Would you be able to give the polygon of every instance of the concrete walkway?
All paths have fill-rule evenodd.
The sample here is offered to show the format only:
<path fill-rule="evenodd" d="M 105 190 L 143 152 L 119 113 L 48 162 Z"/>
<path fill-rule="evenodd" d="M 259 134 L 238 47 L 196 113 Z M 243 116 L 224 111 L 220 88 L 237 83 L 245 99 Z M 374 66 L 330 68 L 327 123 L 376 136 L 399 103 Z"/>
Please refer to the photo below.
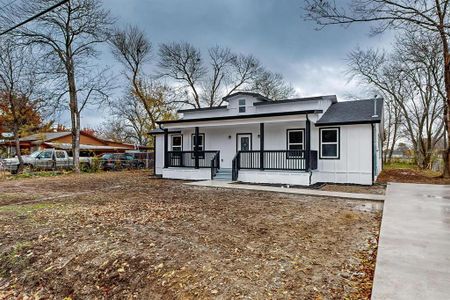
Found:
<path fill-rule="evenodd" d="M 199 181 L 187 183 L 185 185 L 208 187 L 226 188 L 237 189 L 249 190 L 264 191 L 274 192 L 295 194 L 313 196 L 323 196 L 336 198 L 340 198 L 361 200 L 384 201 L 385 196 L 383 195 L 372 194 L 352 193 L 341 192 L 323 191 L 311 189 L 291 188 L 285 188 L 269 186 L 260 185 L 256 185 L 242 184 L 232 183 L 228 181 L 214 180 L 210 180 L 206 181 Z"/>
<path fill-rule="evenodd" d="M 450 186 L 407 184 L 390 184 L 387 189 L 380 235 L 372 296 L 373 300 L 388 299 L 450 299 Z"/>

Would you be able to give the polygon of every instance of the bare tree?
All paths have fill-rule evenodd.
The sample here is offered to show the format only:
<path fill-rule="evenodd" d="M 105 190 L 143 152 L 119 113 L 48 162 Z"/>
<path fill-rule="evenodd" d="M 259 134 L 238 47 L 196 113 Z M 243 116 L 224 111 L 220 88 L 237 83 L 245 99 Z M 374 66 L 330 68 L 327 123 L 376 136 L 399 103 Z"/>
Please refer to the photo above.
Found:
<path fill-rule="evenodd" d="M 407 29 L 416 26 L 421 28 L 427 31 L 437 33 L 441 52 L 442 68 L 444 76 L 445 88 L 445 100 L 443 114 L 447 135 L 447 141 L 450 137 L 450 54 L 449 47 L 450 17 L 449 19 L 450 10 L 449 6 L 450 0 L 438 0 L 428 1 L 406 0 L 401 1 L 381 0 L 353 0 L 339 7 L 334 0 L 305 0 L 306 18 L 317 22 L 321 27 L 334 24 L 339 24 L 348 25 L 353 23 L 372 22 L 375 24 L 372 33 L 379 33 L 389 28 L 394 28 Z M 444 177 L 450 177 L 450 145 L 447 145 L 445 158 Z"/>
<path fill-rule="evenodd" d="M 126 96 L 117 100 L 117 102 L 113 107 L 113 113 L 124 118 L 126 126 L 130 127 L 134 133 L 134 137 L 137 142 L 145 144 L 148 142 L 147 138 L 148 132 L 156 126 L 156 121 L 170 115 L 172 109 L 167 100 L 171 90 L 166 86 L 150 79 L 145 73 L 143 68 L 150 60 L 152 45 L 143 32 L 136 27 L 129 26 L 124 29 L 116 29 L 110 40 L 112 47 L 112 51 L 117 60 L 122 63 L 125 68 L 124 74 L 131 86 L 126 88 L 127 92 Z M 147 115 L 141 114 L 143 110 Z"/>
<path fill-rule="evenodd" d="M 16 154 L 19 161 L 18 173 L 22 172 L 23 166 L 23 162 L 20 145 L 20 133 L 24 130 L 24 126 L 34 121 L 29 119 L 38 117 L 33 112 L 40 107 L 42 103 L 41 99 L 36 94 L 37 86 L 38 82 L 36 66 L 34 62 L 32 53 L 29 47 L 24 47 L 17 44 L 14 40 L 10 38 L 0 41 L 0 90 L 2 99 L 5 100 L 7 109 L 9 113 L 9 119 L 10 126 L 14 135 Z M 36 121 L 40 122 L 40 118 Z"/>
<path fill-rule="evenodd" d="M 97 134 L 101 137 L 105 139 L 110 140 L 117 142 L 128 143 L 135 143 L 134 136 L 133 132 L 129 130 L 125 123 L 125 120 L 116 118 L 116 116 L 112 116 L 103 122 L 96 130 Z"/>
<path fill-rule="evenodd" d="M 80 129 L 80 115 L 83 108 L 89 103 L 107 98 L 106 86 L 110 83 L 102 70 L 98 75 L 93 70 L 97 68 L 93 60 L 98 54 L 95 46 L 106 41 L 108 36 L 108 29 L 113 22 L 108 11 L 102 8 L 100 2 L 95 0 L 71 0 L 54 10 L 36 19 L 31 23 L 19 28 L 15 34 L 27 40 L 28 44 L 39 45 L 42 52 L 42 57 L 51 74 L 55 76 L 56 81 L 52 86 L 60 86 L 60 93 L 56 100 L 57 105 L 68 95 L 68 105 L 71 117 L 72 147 L 74 166 L 75 172 L 79 172 Z M 8 12 L 18 18 L 32 15 L 37 11 L 42 11 L 49 6 L 57 2 L 56 0 L 38 0 L 27 2 L 20 6 L 11 5 Z"/>
<path fill-rule="evenodd" d="M 233 54 L 229 48 L 224 48 L 217 46 L 213 47 L 208 50 L 210 60 L 211 74 L 206 75 L 208 76 L 204 84 L 203 90 L 205 91 L 205 99 L 206 105 L 210 107 L 215 106 L 220 103 L 221 89 L 227 81 L 231 81 L 228 77 L 231 68 L 237 66 L 237 57 Z"/>
<path fill-rule="evenodd" d="M 258 91 L 260 93 L 264 96 L 270 99 L 285 99 L 289 97 L 294 94 L 294 90 L 292 86 L 284 81 L 283 77 L 280 73 L 275 73 L 265 70 L 260 72 L 253 82 L 252 90 Z"/>
<path fill-rule="evenodd" d="M 383 148 L 385 149 L 383 153 L 383 163 L 390 163 L 392 160 L 392 156 L 397 144 L 400 133 L 400 127 L 402 120 L 402 112 L 399 106 L 396 102 L 394 98 L 388 93 L 383 92 L 384 106 L 384 121 Z"/>
<path fill-rule="evenodd" d="M 293 94 L 293 90 L 284 80 L 282 75 L 273 73 L 263 68 L 262 63 L 252 55 L 235 54 L 228 48 L 216 46 L 209 49 L 207 62 L 202 60 L 201 52 L 189 43 L 172 43 L 161 45 L 159 52 L 160 62 L 159 61 L 160 76 L 167 77 L 175 81 L 179 95 L 177 102 L 197 108 L 219 106 L 223 104 L 223 98 L 237 91 L 247 91 L 258 92 L 276 99 L 284 98 Z"/>
<path fill-rule="evenodd" d="M 144 107 L 141 101 L 138 101 L 134 95 L 131 94 L 113 103 L 111 108 L 111 112 L 115 120 L 119 121 L 124 131 L 127 140 L 140 145 L 147 145 L 151 141 L 149 134 L 150 131 L 155 128 L 155 125 L 148 116 Z"/>
<path fill-rule="evenodd" d="M 436 46 L 436 41 L 432 35 L 415 32 L 409 32 L 397 38 L 395 51 L 391 54 L 373 50 L 363 51 L 359 49 L 349 54 L 349 68 L 352 75 L 371 87 L 379 90 L 388 101 L 388 105 L 394 115 L 392 120 L 394 127 L 392 139 L 393 144 L 397 139 L 397 135 L 400 128 L 406 131 L 406 134 L 414 148 L 417 163 L 422 169 L 430 166 L 431 158 L 437 142 L 441 139 L 444 132 L 444 123 L 442 112 L 444 108 L 443 93 L 444 87 L 440 56 L 437 52 L 441 51 Z M 402 127 L 397 127 L 398 123 L 397 110 L 399 108 L 402 119 Z"/>
<path fill-rule="evenodd" d="M 186 95 L 190 90 L 190 97 L 182 101 L 185 104 L 193 106 L 194 108 L 198 108 L 202 107 L 198 85 L 203 77 L 206 73 L 206 70 L 201 59 L 200 51 L 190 44 L 185 42 L 183 43 L 178 43 L 162 44 L 159 50 L 159 58 L 160 56 L 159 66 L 161 70 L 160 76 L 166 76 L 172 78 L 182 85 L 181 87 L 186 91 Z"/>

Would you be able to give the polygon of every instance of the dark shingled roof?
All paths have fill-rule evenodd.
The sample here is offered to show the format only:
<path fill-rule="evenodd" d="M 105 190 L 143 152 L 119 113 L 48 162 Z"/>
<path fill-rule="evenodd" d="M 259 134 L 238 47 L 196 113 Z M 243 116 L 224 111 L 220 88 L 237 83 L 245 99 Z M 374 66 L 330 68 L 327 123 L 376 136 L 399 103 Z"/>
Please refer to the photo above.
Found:
<path fill-rule="evenodd" d="M 184 109 L 178 110 L 178 113 L 190 112 L 203 111 L 215 110 L 222 109 L 227 109 L 227 106 L 217 106 L 215 107 L 208 107 L 202 108 L 188 109 Z"/>
<path fill-rule="evenodd" d="M 267 102 L 256 102 L 253 104 L 254 106 L 269 105 L 274 105 L 284 103 L 300 102 L 307 101 L 327 100 L 329 100 L 333 103 L 337 103 L 337 99 L 336 95 L 326 95 L 324 96 L 309 97 L 299 98 L 295 98 L 278 100 L 274 100 Z"/>
<path fill-rule="evenodd" d="M 150 131 L 149 132 L 150 135 L 163 134 L 164 132 L 164 130 L 160 128 L 156 128 Z M 180 133 L 180 131 L 170 131 L 167 133 Z"/>
<path fill-rule="evenodd" d="M 383 98 L 378 98 L 376 99 L 372 99 L 340 102 L 332 104 L 328 110 L 323 115 L 320 120 L 316 122 L 316 126 L 335 125 L 355 124 L 376 123 L 380 123 L 383 109 Z M 374 101 L 376 101 L 376 115 L 374 112 Z"/>
<path fill-rule="evenodd" d="M 222 98 L 224 101 L 228 101 L 229 98 L 239 95 L 245 95 L 252 96 L 260 100 L 265 101 L 274 101 L 258 93 L 252 92 L 236 92 Z"/>
<path fill-rule="evenodd" d="M 20 141 L 38 141 L 36 140 L 42 141 L 46 141 L 62 137 L 66 136 L 71 134 L 71 132 L 64 131 L 62 132 L 50 132 L 38 133 L 34 134 L 21 138 L 20 137 Z"/>

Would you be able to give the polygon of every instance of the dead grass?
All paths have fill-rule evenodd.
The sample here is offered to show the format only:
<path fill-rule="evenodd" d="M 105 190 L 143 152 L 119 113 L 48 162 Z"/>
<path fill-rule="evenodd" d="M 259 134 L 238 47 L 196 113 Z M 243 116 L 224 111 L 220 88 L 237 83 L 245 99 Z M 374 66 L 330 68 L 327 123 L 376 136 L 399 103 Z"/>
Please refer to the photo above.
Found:
<path fill-rule="evenodd" d="M 261 192 L 190 187 L 183 185 L 178 181 L 153 179 L 144 172 L 125 172 L 94 174 L 71 175 L 0 182 L 0 231 L 0 299 L 23 299 L 27 297 L 39 299 L 62 299 L 67 296 L 76 299 L 176 299 L 235 298 L 368 299 L 370 295 L 380 220 L 380 211 L 365 212 L 357 209 L 360 202 Z M 3 200 L 3 193 L 8 193 L 8 200 Z"/>
<path fill-rule="evenodd" d="M 439 173 L 429 170 L 422 170 L 415 168 L 400 168 L 398 169 L 388 168 L 383 170 L 376 180 L 380 183 L 394 182 L 413 183 L 436 184 L 444 184 L 442 185 L 450 184 L 450 179 L 446 179 L 441 177 Z"/>
<path fill-rule="evenodd" d="M 345 192 L 352 193 L 358 193 L 373 194 L 384 195 L 386 187 L 385 184 L 377 184 L 370 186 L 357 185 L 345 184 L 332 184 L 328 183 L 321 187 L 320 190 L 329 191 Z"/>

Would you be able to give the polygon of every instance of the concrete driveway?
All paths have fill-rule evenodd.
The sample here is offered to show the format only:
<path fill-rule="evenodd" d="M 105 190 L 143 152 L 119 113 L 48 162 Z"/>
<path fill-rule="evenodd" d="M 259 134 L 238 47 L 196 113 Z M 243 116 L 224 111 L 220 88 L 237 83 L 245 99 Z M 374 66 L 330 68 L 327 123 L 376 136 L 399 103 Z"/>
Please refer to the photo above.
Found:
<path fill-rule="evenodd" d="M 450 186 L 436 185 L 393 183 L 388 186 L 385 200 L 373 289 L 372 299 L 450 299 Z"/>

